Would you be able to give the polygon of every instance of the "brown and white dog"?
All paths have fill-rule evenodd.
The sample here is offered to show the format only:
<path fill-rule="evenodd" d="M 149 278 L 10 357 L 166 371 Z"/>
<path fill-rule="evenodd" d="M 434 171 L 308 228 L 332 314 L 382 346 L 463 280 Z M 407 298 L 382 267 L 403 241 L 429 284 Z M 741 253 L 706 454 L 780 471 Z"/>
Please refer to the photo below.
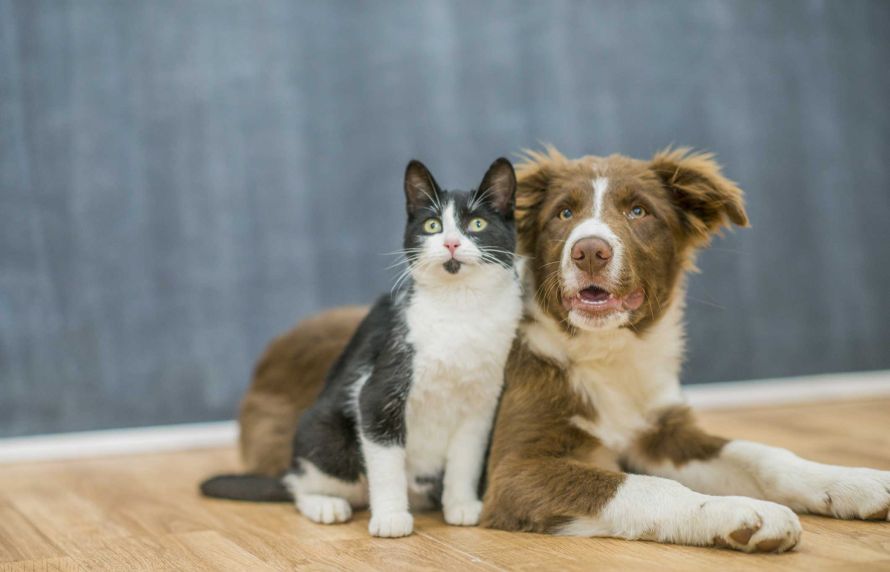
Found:
<path fill-rule="evenodd" d="M 785 450 L 746 441 L 728 441 L 701 431 L 684 403 L 678 378 L 683 354 L 684 273 L 693 267 L 694 254 L 723 226 L 747 224 L 741 189 L 725 178 L 711 156 L 681 150 L 662 152 L 647 162 L 619 156 L 566 159 L 553 148 L 533 154 L 518 169 L 517 220 L 524 267 L 526 310 L 506 371 L 506 383 L 493 435 L 482 524 L 494 528 L 587 536 L 604 536 L 771 552 L 790 550 L 800 539 L 801 527 L 793 510 L 856 519 L 887 520 L 890 503 L 890 472 L 824 465 L 804 460 Z M 293 373 L 290 383 L 310 394 L 323 382 L 313 374 Z M 265 442 L 256 433 L 241 442 L 247 457 Z M 326 327 L 321 322 L 304 331 L 303 337 L 325 339 Z M 245 402 L 241 433 L 250 435 L 244 412 L 258 419 L 263 413 Z M 287 348 L 287 359 L 312 353 L 312 348 L 305 344 Z M 331 325 L 342 338 L 343 319 Z M 287 451 L 274 453 L 286 463 Z"/>

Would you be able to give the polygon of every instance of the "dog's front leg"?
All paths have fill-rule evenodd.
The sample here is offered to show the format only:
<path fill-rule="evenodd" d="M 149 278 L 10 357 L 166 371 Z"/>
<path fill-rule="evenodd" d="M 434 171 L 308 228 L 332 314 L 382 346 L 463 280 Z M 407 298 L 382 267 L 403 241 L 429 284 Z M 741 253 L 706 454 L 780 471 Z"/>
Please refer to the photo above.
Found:
<path fill-rule="evenodd" d="M 497 528 L 533 530 L 557 534 L 594 537 L 608 537 L 702 546 L 717 546 L 750 552 L 782 552 L 793 548 L 800 539 L 801 529 L 797 516 L 787 507 L 751 498 L 710 496 L 693 491 L 677 482 L 652 476 L 630 475 L 599 469 L 571 459 L 549 458 L 519 460 L 506 459 L 499 464 L 486 494 L 483 524 Z"/>
<path fill-rule="evenodd" d="M 788 450 L 743 440 L 728 441 L 708 435 L 697 427 L 687 408 L 673 408 L 662 413 L 653 430 L 643 436 L 627 459 L 628 466 L 637 471 L 674 479 L 699 492 L 720 495 L 744 495 L 784 504 L 799 512 L 819 514 L 848 519 L 887 520 L 890 507 L 890 472 L 871 469 L 834 466 L 802 459 Z"/>

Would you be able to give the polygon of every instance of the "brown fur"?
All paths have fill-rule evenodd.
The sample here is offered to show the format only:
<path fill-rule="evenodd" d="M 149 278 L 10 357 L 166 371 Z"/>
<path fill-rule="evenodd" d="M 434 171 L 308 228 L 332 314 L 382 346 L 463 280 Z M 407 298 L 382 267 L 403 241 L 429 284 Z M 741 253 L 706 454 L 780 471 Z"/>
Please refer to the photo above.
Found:
<path fill-rule="evenodd" d="M 662 412 L 652 429 L 640 437 L 637 444 L 640 454 L 655 462 L 666 460 L 670 461 L 678 467 L 692 460 L 706 460 L 716 457 L 728 440 L 707 434 L 698 427 L 691 411 L 688 407 L 671 407 Z"/>
<path fill-rule="evenodd" d="M 241 404 L 239 417 L 241 454 L 246 470 L 250 473 L 273 476 L 281 474 L 290 464 L 292 441 L 299 416 L 314 402 L 322 387 L 328 370 L 343 350 L 369 309 L 364 306 L 349 306 L 321 312 L 299 323 L 294 329 L 272 341 L 256 365 L 251 384 Z"/>
<path fill-rule="evenodd" d="M 528 162 L 518 166 L 517 218 L 521 252 L 527 256 L 534 276 L 536 302 L 570 334 L 574 334 L 561 299 L 560 256 L 567 237 L 580 220 L 562 220 L 557 214 L 567 207 L 576 212 L 592 212 L 592 179 L 608 176 L 610 189 L 603 217 L 624 242 L 629 270 L 622 278 L 618 294 L 642 287 L 648 302 L 633 313 L 630 327 L 639 333 L 660 318 L 684 271 L 691 267 L 695 249 L 705 244 L 712 233 L 728 223 L 747 224 L 740 190 L 722 174 L 710 155 L 695 155 L 683 150 L 661 152 L 648 162 L 617 156 L 568 160 L 552 147 L 544 153 L 528 152 Z M 595 420 L 595 412 L 585 405 L 568 381 L 565 369 L 536 355 L 525 345 L 521 327 L 518 340 L 507 366 L 504 393 L 496 421 L 488 470 L 489 478 L 481 523 L 485 526 L 510 530 L 548 531 L 578 516 L 595 516 L 615 494 L 625 475 L 584 461 L 598 445 L 596 439 L 571 423 L 572 416 Z M 665 410 L 653 430 L 638 442 L 645 454 L 682 462 L 716 456 L 725 441 L 708 436 L 696 428 L 687 409 Z M 634 205 L 642 205 L 651 216 L 628 221 L 625 213 Z"/>
<path fill-rule="evenodd" d="M 621 296 L 641 287 L 646 295 L 646 303 L 632 314 L 631 326 L 640 332 L 660 318 L 684 271 L 694 268 L 694 255 L 697 249 L 707 244 L 710 236 L 731 223 L 742 226 L 747 225 L 742 192 L 733 182 L 724 177 L 710 153 L 696 154 L 685 148 L 659 152 L 649 162 L 616 155 L 603 158 L 591 156 L 571 160 L 549 146 L 545 152 L 526 151 L 527 161 L 517 166 L 517 222 L 520 252 L 531 257 L 530 264 L 534 273 L 538 304 L 570 331 L 560 296 L 559 256 L 570 233 L 582 220 L 580 216 L 563 222 L 557 215 L 562 209 L 569 208 L 578 213 L 592 211 L 591 180 L 600 176 L 608 177 L 610 189 L 604 219 L 625 243 L 629 268 L 613 291 Z M 650 215 L 629 225 L 625 220 L 626 211 L 635 205 L 643 206 Z"/>
<path fill-rule="evenodd" d="M 508 361 L 506 375 L 509 385 L 501 401 L 489 461 L 489 486 L 486 492 L 481 524 L 488 527 L 512 530 L 548 532 L 572 518 L 597 513 L 613 495 L 624 479 L 623 474 L 591 466 L 583 460 L 599 444 L 595 438 L 568 422 L 574 414 L 592 420 L 595 413 L 570 389 L 563 369 L 535 355 L 517 340 Z"/>

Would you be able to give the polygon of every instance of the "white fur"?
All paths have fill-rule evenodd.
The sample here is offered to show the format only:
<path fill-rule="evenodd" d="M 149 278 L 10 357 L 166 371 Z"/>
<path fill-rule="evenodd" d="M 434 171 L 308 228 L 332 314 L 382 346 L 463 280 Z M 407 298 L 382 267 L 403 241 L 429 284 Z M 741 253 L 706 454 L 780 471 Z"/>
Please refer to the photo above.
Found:
<path fill-rule="evenodd" d="M 669 463 L 650 464 L 641 459 L 632 460 L 632 465 L 643 469 L 650 473 L 672 478 L 696 490 L 712 494 L 741 494 L 784 504 L 799 512 L 820 514 L 843 518 L 865 518 L 886 509 L 890 504 L 890 472 L 870 469 L 827 465 L 802 459 L 788 450 L 738 439 L 727 444 L 716 459 L 705 461 L 693 461 L 679 467 Z"/>
<path fill-rule="evenodd" d="M 349 483 L 325 474 L 312 463 L 304 458 L 300 458 L 299 462 L 302 472 L 298 474 L 289 474 L 283 478 L 283 482 L 293 496 L 297 509 L 309 519 L 319 523 L 329 524 L 348 521 L 352 516 L 352 507 L 360 508 L 367 505 L 367 485 L 363 477 L 354 483 Z"/>
<path fill-rule="evenodd" d="M 598 177 L 592 180 L 592 184 L 594 192 L 594 210 L 593 212 L 594 220 L 602 220 L 603 204 L 604 204 L 605 196 L 608 190 L 609 181 L 607 177 Z"/>
<path fill-rule="evenodd" d="M 512 271 L 492 263 L 473 268 L 475 275 L 466 277 L 471 285 L 425 286 L 417 290 L 406 314 L 409 333 L 408 340 L 414 348 L 413 382 L 406 406 L 406 441 L 409 479 L 434 476 L 445 470 L 443 500 L 446 521 L 453 524 L 476 524 L 481 507 L 476 492 L 486 445 L 503 380 L 503 373 L 522 308 L 519 286 Z"/>
<path fill-rule="evenodd" d="M 405 469 L 405 449 L 395 445 L 380 445 L 362 437 L 362 449 L 365 461 L 370 494 L 371 516 L 369 524 L 369 531 L 373 536 L 388 537 L 399 537 L 411 534 L 413 527 L 413 518 L 408 511 L 408 488 Z"/>
<path fill-rule="evenodd" d="M 758 543 L 768 540 L 781 539 L 778 551 L 786 551 L 799 541 L 801 530 L 799 519 L 790 509 L 774 503 L 743 497 L 715 497 L 697 493 L 672 480 L 640 475 L 628 475 L 616 494 L 596 517 L 576 518 L 561 528 L 559 534 L 581 536 L 603 536 L 705 546 L 713 545 L 718 538 L 736 550 L 755 551 Z M 743 529 L 757 530 L 744 545 L 732 537 L 732 533 Z"/>

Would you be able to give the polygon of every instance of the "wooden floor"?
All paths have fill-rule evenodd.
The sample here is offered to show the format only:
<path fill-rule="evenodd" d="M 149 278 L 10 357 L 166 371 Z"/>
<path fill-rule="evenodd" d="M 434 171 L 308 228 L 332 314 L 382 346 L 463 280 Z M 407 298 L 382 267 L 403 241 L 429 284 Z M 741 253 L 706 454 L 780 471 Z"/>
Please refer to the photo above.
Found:
<path fill-rule="evenodd" d="M 203 499 L 197 493 L 198 480 L 215 472 L 237 470 L 235 450 L 229 449 L 101 459 L 0 466 L 0 570 L 226 570 L 351 569 L 392 571 L 401 569 L 514 570 L 587 570 L 596 569 L 721 570 L 744 569 L 809 570 L 890 570 L 890 523 L 839 521 L 818 517 L 803 517 L 804 539 L 795 552 L 784 555 L 747 555 L 728 551 L 606 539 L 565 538 L 446 526 L 438 513 L 418 516 L 414 535 L 405 539 L 371 539 L 367 533 L 367 513 L 363 512 L 350 524 L 325 526 L 309 523 L 286 504 L 264 505 Z M 730 436 L 758 440 L 792 449 L 817 461 L 890 469 L 890 401 L 880 400 L 750 410 L 711 412 L 700 416 L 709 429 Z"/>

